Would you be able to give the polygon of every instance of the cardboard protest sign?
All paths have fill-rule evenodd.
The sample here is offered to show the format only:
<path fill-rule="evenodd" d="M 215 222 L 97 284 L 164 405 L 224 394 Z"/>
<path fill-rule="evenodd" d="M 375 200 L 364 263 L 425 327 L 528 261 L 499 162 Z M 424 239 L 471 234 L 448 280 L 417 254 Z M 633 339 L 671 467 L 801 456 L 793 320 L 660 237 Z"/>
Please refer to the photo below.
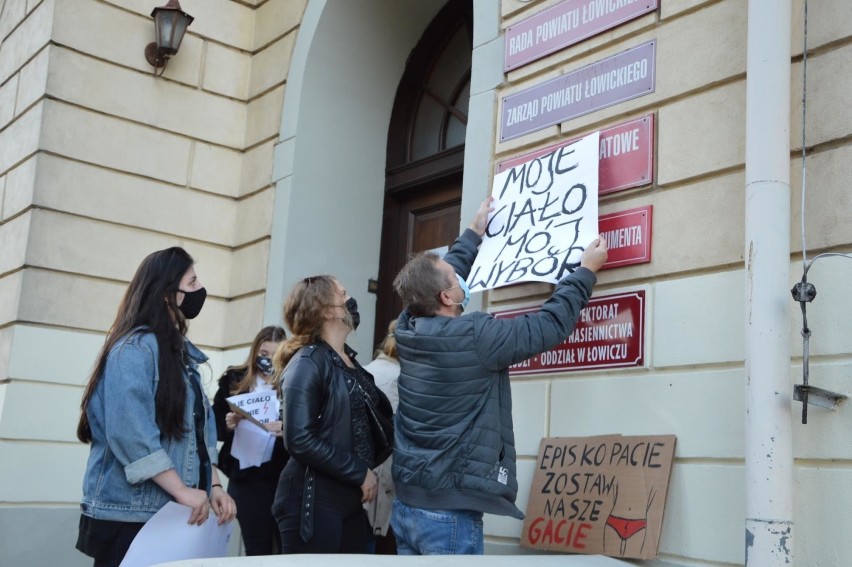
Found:
<path fill-rule="evenodd" d="M 598 236 L 598 163 L 599 131 L 495 175 L 492 191 L 495 209 L 488 221 L 483 241 L 467 281 L 471 291 L 481 291 L 524 281 L 557 282 L 577 266 L 585 246 Z"/>
<path fill-rule="evenodd" d="M 600 554 L 623 558 L 651 559 L 657 556 L 661 529 L 676 440 L 675 436 L 632 436 L 608 435 L 604 436 L 573 438 L 544 438 L 541 442 L 521 539 L 521 546 L 569 553 Z"/>

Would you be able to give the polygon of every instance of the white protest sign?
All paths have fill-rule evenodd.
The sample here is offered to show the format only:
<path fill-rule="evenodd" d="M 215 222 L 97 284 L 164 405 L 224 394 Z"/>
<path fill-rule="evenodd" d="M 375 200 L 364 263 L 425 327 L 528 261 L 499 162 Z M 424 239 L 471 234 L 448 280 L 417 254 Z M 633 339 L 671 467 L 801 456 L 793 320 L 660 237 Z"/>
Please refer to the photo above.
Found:
<path fill-rule="evenodd" d="M 258 466 L 271 458 L 274 441 L 274 436 L 265 429 L 262 424 L 280 420 L 279 410 L 281 405 L 274 390 L 264 390 L 233 396 L 226 398 L 232 410 L 249 419 L 240 421 L 237 425 L 231 449 L 232 456 L 240 461 L 240 468 L 246 468 L 252 466 Z"/>
<path fill-rule="evenodd" d="M 227 398 L 227 401 L 248 414 L 262 424 L 279 420 L 279 413 L 280 403 L 274 390 L 260 391 L 237 395 Z"/>
<path fill-rule="evenodd" d="M 121 567 L 146 567 L 168 562 L 201 558 L 226 557 L 228 544 L 235 522 L 232 521 L 220 526 L 216 515 L 211 513 L 205 523 L 200 526 L 187 524 L 193 510 L 189 507 L 170 501 L 147 521 L 134 539 L 121 563 Z"/>
<path fill-rule="evenodd" d="M 271 459 L 275 437 L 270 432 L 255 425 L 245 420 L 241 420 L 236 427 L 231 449 L 231 455 L 238 460 L 242 469 L 263 464 Z"/>
<path fill-rule="evenodd" d="M 483 241 L 467 281 L 471 291 L 481 291 L 524 281 L 557 282 L 578 265 L 584 248 L 598 236 L 598 170 L 599 131 L 495 175 L 492 191 L 495 210 L 489 219 Z"/>

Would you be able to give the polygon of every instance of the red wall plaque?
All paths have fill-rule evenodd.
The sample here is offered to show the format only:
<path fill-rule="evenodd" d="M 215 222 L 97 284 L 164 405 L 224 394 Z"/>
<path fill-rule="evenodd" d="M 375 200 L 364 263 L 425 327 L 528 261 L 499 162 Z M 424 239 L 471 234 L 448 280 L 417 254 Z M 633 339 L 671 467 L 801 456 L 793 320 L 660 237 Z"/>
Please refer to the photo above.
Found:
<path fill-rule="evenodd" d="M 575 330 L 567 340 L 553 349 L 510 367 L 510 375 L 541 374 L 588 369 L 644 366 L 644 356 L 645 290 L 593 298 L 582 312 Z M 538 307 L 494 312 L 496 318 L 509 318 L 537 311 Z"/>
<path fill-rule="evenodd" d="M 599 169 L 599 195 L 614 193 L 619 191 L 653 183 L 654 114 L 649 115 L 602 130 L 600 134 Z M 569 144 L 581 138 L 581 136 L 500 162 L 496 168 L 499 172 L 524 162 L 547 154 L 558 148 Z"/>
<path fill-rule="evenodd" d="M 651 242 L 652 206 L 648 206 L 599 216 L 599 232 L 604 235 L 608 249 L 608 259 L 603 269 L 651 262 Z"/>

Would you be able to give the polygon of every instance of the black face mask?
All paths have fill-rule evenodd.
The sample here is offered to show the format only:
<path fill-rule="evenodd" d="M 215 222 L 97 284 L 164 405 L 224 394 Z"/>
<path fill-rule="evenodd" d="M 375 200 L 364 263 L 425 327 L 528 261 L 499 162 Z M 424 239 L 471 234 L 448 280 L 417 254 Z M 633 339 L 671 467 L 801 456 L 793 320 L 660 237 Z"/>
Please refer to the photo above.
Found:
<path fill-rule="evenodd" d="M 189 292 L 180 290 L 184 294 L 184 298 L 182 302 L 178 307 L 186 319 L 194 319 L 200 312 L 204 304 L 207 294 L 206 289 L 202 287 L 198 290 Z"/>
<path fill-rule="evenodd" d="M 350 315 L 352 320 L 353 330 L 357 329 L 360 323 L 360 315 L 358 311 L 357 301 L 351 297 L 345 302 L 344 306 Z"/>
<path fill-rule="evenodd" d="M 256 367 L 260 373 L 267 377 L 271 376 L 274 372 L 274 366 L 272 361 L 270 357 L 262 356 L 256 356 Z"/>

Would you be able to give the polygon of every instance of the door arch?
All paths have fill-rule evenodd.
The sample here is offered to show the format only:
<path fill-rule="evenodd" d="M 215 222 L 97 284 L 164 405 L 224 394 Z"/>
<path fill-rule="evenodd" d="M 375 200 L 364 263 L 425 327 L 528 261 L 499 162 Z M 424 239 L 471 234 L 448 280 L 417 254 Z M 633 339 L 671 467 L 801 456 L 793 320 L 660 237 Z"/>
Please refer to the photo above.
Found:
<path fill-rule="evenodd" d="M 384 337 L 388 323 L 394 319 L 402 309 L 401 301 L 392 288 L 393 279 L 412 254 L 449 245 L 458 234 L 461 208 L 465 138 L 470 95 L 473 36 L 473 8 L 471 0 L 450 0 L 435 17 L 412 52 L 396 93 L 388 136 L 378 294 L 374 340 L 379 343 Z"/>
<path fill-rule="evenodd" d="M 376 296 L 368 293 L 368 282 L 378 275 L 387 138 L 396 91 L 411 51 L 447 0 L 309 0 L 299 27 L 287 75 L 279 137 L 274 149 L 272 178 L 275 188 L 264 313 L 264 324 L 280 323 L 282 301 L 295 281 L 310 274 L 330 273 L 338 277 L 359 303 L 363 324 L 350 338 L 350 344 L 367 358 L 373 347 Z M 258 211 L 263 220 L 268 212 Z"/>

